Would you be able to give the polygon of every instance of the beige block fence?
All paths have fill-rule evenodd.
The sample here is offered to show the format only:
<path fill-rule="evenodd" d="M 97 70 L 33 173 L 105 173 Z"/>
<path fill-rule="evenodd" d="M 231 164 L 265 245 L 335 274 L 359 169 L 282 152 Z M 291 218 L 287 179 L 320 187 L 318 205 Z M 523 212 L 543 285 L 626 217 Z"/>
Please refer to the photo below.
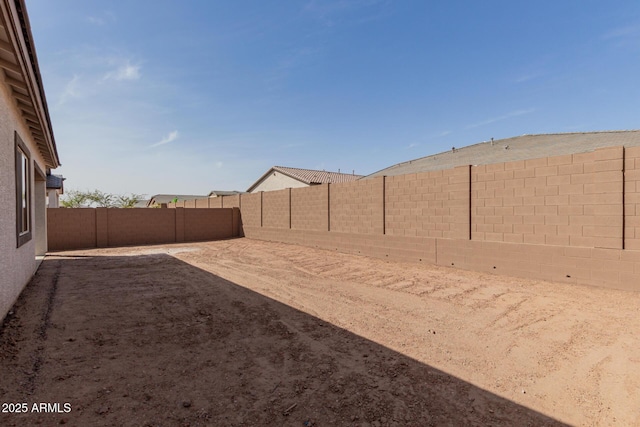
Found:
<path fill-rule="evenodd" d="M 56 208 L 47 210 L 48 222 L 48 243 L 50 251 L 135 245 L 157 244 L 215 240 L 238 237 L 240 232 L 240 214 L 238 208 L 200 209 L 127 209 L 105 208 L 82 208 L 76 209 Z"/>
<path fill-rule="evenodd" d="M 204 240 L 214 236 L 197 230 L 207 230 L 214 218 L 204 215 L 194 222 L 186 217 L 193 211 L 217 211 L 231 209 L 240 215 L 225 214 L 231 221 L 229 235 L 296 244 L 399 261 L 419 262 L 528 278 L 640 291 L 640 147 L 611 147 L 585 153 L 479 166 L 463 166 L 452 169 L 266 192 L 194 200 L 169 205 L 172 209 L 146 209 L 158 212 L 157 229 L 145 228 L 124 214 L 114 213 L 111 221 L 100 219 L 104 214 L 68 213 L 80 227 L 77 232 L 77 241 L 104 244 L 104 238 L 92 235 L 91 229 L 106 236 L 102 228 L 106 224 L 115 234 L 107 240 L 107 245 L 154 243 L 184 234 L 184 239 Z M 51 233 L 65 233 L 50 222 Z M 174 217 L 163 217 L 174 211 L 183 211 Z M 172 218 L 180 226 L 171 227 Z M 119 236 L 136 235 L 135 239 Z"/>
<path fill-rule="evenodd" d="M 584 153 L 478 166 L 463 166 L 452 169 L 284 190 L 210 199 L 209 205 L 239 207 L 241 214 L 241 234 L 249 238 L 297 244 L 400 261 L 420 262 L 527 278 L 635 290 L 640 290 L 640 147 L 612 147 Z"/>

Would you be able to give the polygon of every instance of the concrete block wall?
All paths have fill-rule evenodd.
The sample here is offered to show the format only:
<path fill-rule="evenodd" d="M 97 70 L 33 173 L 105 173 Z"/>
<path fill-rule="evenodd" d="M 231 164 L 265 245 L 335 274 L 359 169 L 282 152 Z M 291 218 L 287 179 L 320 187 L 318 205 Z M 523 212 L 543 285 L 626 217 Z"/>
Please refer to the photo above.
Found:
<path fill-rule="evenodd" d="M 118 209 L 96 208 L 97 213 L 105 213 L 106 219 L 106 227 L 103 227 L 104 239 L 107 243 L 99 246 L 118 246 L 152 244 L 176 241 L 175 226 L 176 223 L 175 210 L 163 209 Z"/>
<path fill-rule="evenodd" d="M 238 208 L 238 210 L 241 206 L 241 195 L 235 195 L 231 196 L 225 196 L 221 197 L 222 201 L 222 207 L 225 208 Z"/>
<path fill-rule="evenodd" d="M 271 191 L 262 193 L 262 226 L 269 228 L 289 229 L 291 225 L 291 214 L 291 189 L 282 189 L 284 190 Z"/>
<path fill-rule="evenodd" d="M 426 262 L 453 267 L 528 278 L 640 291 L 640 148 L 610 147 L 586 153 L 480 166 L 466 166 L 450 170 L 364 180 L 350 183 L 292 189 L 290 210 L 291 228 L 254 223 L 244 227 L 246 237 L 290 243 L 402 261 Z M 281 221 L 285 222 L 288 214 L 284 211 Z"/>
<path fill-rule="evenodd" d="M 262 224 L 262 201 L 263 193 L 260 192 L 256 193 L 244 194 L 241 196 L 242 200 L 242 223 L 243 227 L 260 227 Z"/>
<path fill-rule="evenodd" d="M 174 241 L 207 240 L 242 235 L 251 238 L 277 241 L 394 260 L 420 262 L 542 280 L 640 290 L 640 148 L 610 147 L 586 153 L 480 166 L 465 166 L 448 170 L 282 190 L 182 202 L 169 206 L 201 209 L 149 209 L 148 212 L 174 212 L 173 229 L 166 218 L 130 217 L 128 212 L 111 214 L 112 210 L 50 210 L 49 243 L 62 249 L 94 242 L 96 246 L 154 243 L 169 237 L 167 228 L 174 233 Z M 229 224 L 230 233 L 224 229 L 211 224 Z M 59 220 L 69 211 L 69 221 Z M 151 230 L 152 222 L 163 230 Z M 73 233 L 75 223 L 82 228 Z"/>
<path fill-rule="evenodd" d="M 47 220 L 48 224 L 47 237 L 49 250 L 60 250 L 95 247 L 96 243 L 96 216 L 95 209 L 83 208 L 74 209 L 60 208 L 47 209 Z"/>
<path fill-rule="evenodd" d="M 262 228 L 258 227 L 245 227 L 246 237 L 255 239 L 295 244 L 335 251 L 375 257 L 385 260 L 419 262 L 430 264 L 436 264 L 436 239 L 384 235 L 360 234 L 307 230 Z"/>
<path fill-rule="evenodd" d="M 223 208 L 222 203 L 222 197 L 211 197 L 213 198 L 209 198 L 209 208 Z"/>
<path fill-rule="evenodd" d="M 225 209 L 184 209 L 184 241 L 197 241 L 218 240 L 237 236 L 238 232 L 234 228 L 234 215 L 239 211 L 230 207 Z"/>
<path fill-rule="evenodd" d="M 239 236 L 240 213 L 238 208 L 212 209 L 130 209 L 86 208 L 74 209 L 59 208 L 47 210 L 49 251 L 102 247 L 167 243 L 223 239 Z"/>
<path fill-rule="evenodd" d="M 329 208 L 330 212 L 329 229 L 334 232 L 360 234 L 375 234 L 379 235 L 384 233 L 384 176 L 371 179 L 345 183 L 330 184 L 329 193 Z"/>
<path fill-rule="evenodd" d="M 329 223 L 329 194 L 330 184 L 323 184 L 304 188 L 295 188 L 291 189 L 291 228 L 298 230 L 328 231 Z"/>
<path fill-rule="evenodd" d="M 472 167 L 471 219 L 473 240 L 567 246 L 622 248 L 623 147 L 611 147 L 587 153 L 552 157 L 522 161 Z"/>
<path fill-rule="evenodd" d="M 195 207 L 198 208 L 209 208 L 210 206 L 210 198 L 201 198 L 199 199 L 195 199 Z"/>
<path fill-rule="evenodd" d="M 640 250 L 640 147 L 625 148 L 625 154 L 624 175 L 625 179 L 624 184 L 625 188 L 624 197 L 625 202 L 624 207 L 625 211 L 624 236 L 625 249 L 634 250 Z"/>
<path fill-rule="evenodd" d="M 385 200 L 385 234 L 403 236 L 455 238 L 460 239 L 469 239 L 470 227 L 469 203 L 470 175 L 470 166 L 462 166 L 454 169 L 396 176 L 386 177 L 384 190 Z"/>
<path fill-rule="evenodd" d="M 614 249 L 526 244 L 513 244 L 501 242 L 468 241 L 437 239 L 437 264 L 447 266 L 495 274 L 501 274 L 530 279 L 596 286 L 640 291 L 640 252 Z"/>

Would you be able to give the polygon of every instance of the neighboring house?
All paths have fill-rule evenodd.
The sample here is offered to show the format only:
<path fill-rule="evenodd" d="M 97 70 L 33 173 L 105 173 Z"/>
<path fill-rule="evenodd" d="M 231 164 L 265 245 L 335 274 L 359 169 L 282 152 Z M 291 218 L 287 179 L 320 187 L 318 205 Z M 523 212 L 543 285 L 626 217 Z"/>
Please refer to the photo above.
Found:
<path fill-rule="evenodd" d="M 603 147 L 622 146 L 640 146 L 640 130 L 629 130 L 627 131 L 611 131 L 526 135 L 498 140 L 493 140 L 451 150 L 394 165 L 369 175 L 365 179 L 383 175 L 391 176 L 438 170 L 448 169 L 464 165 L 479 165 L 514 161 L 587 152 Z"/>
<path fill-rule="evenodd" d="M 58 175 L 48 174 L 46 178 L 46 189 L 47 193 L 46 198 L 46 204 L 47 208 L 58 208 L 60 205 L 60 195 L 64 194 L 64 188 L 63 183 L 65 179 L 62 175 Z"/>
<path fill-rule="evenodd" d="M 254 193 L 262 191 L 271 191 L 289 188 L 307 187 L 309 186 L 328 183 L 338 183 L 355 181 L 363 177 L 361 175 L 349 174 L 297 168 L 275 166 L 270 169 L 251 186 L 247 190 L 248 193 Z"/>
<path fill-rule="evenodd" d="M 143 200 L 140 200 L 134 204 L 133 208 L 144 208 L 148 207 L 150 200 L 151 199 L 147 199 Z"/>
<path fill-rule="evenodd" d="M 47 251 L 46 180 L 51 170 L 60 165 L 28 16 L 24 0 L 0 1 L 0 118 L 0 209 L 0 320 L 4 317 L 37 269 L 38 261 Z"/>
<path fill-rule="evenodd" d="M 215 190 L 209 193 L 208 197 L 211 198 L 219 197 L 224 196 L 232 196 L 242 194 L 244 194 L 244 192 L 236 191 L 235 190 L 231 191 Z"/>
<path fill-rule="evenodd" d="M 158 194 L 151 197 L 146 206 L 147 207 L 151 207 L 160 206 L 161 204 L 170 203 L 174 201 L 184 201 L 197 199 L 202 198 L 208 197 L 204 195 L 186 195 L 164 194 Z"/>

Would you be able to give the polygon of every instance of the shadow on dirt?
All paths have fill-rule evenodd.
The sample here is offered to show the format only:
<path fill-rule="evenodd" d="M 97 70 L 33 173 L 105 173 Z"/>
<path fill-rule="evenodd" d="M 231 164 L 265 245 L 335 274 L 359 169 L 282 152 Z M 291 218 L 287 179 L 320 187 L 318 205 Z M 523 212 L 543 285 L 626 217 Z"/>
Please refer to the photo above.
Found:
<path fill-rule="evenodd" d="M 0 330 L 0 390 L 4 402 L 28 403 L 27 414 L 0 413 L 0 425 L 41 424 L 163 426 L 247 425 L 335 426 L 476 425 L 564 425 L 557 421 L 374 342 L 164 254 L 132 256 L 48 256 Z M 35 402 L 59 403 L 46 413 L 31 411 Z M 71 412 L 65 412 L 64 403 L 70 403 Z"/>

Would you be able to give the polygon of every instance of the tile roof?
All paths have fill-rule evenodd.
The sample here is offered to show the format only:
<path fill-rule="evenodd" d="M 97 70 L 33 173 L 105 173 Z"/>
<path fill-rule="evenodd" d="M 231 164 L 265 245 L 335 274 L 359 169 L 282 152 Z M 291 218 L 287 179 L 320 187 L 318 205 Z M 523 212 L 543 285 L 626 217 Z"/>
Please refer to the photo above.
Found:
<path fill-rule="evenodd" d="M 607 131 L 576 133 L 567 133 L 526 135 L 492 141 L 487 141 L 453 150 L 420 158 L 397 164 L 366 176 L 365 179 L 383 175 L 390 176 L 446 169 L 464 165 L 476 165 L 498 163 L 521 160 L 586 152 L 592 151 L 600 147 L 623 146 L 640 146 L 640 130 L 628 130 L 626 131 Z"/>
<path fill-rule="evenodd" d="M 66 179 L 61 175 L 55 175 L 51 174 L 46 176 L 46 188 L 51 189 L 62 189 L 63 187 L 63 181 Z"/>
<path fill-rule="evenodd" d="M 308 185 L 314 185 L 328 183 L 338 183 L 354 181 L 364 177 L 363 175 L 359 175 L 336 172 L 330 172 L 317 170 L 297 168 L 278 166 L 273 166 L 246 190 L 250 192 L 261 183 L 274 171 L 276 171 L 295 179 Z"/>
<path fill-rule="evenodd" d="M 316 170 L 286 167 L 278 166 L 274 166 L 272 169 L 299 180 L 307 184 L 311 185 L 329 183 L 337 183 L 348 182 L 357 180 L 364 176 L 337 172 L 332 172 Z"/>

